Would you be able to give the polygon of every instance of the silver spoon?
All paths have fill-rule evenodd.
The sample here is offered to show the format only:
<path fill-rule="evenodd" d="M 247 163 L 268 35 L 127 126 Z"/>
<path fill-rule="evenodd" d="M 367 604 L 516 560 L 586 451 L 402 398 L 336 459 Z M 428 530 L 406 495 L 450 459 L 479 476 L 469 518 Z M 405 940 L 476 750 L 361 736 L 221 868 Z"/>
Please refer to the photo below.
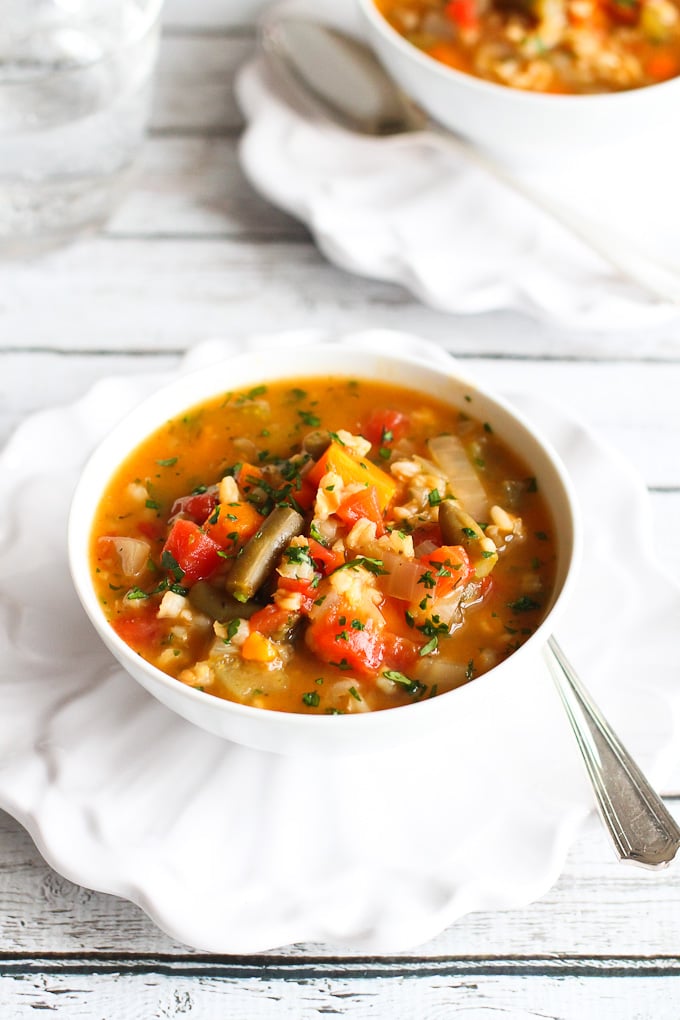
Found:
<path fill-rule="evenodd" d="M 578 678 L 554 637 L 549 637 L 545 656 L 581 751 L 593 788 L 599 812 L 620 859 L 651 868 L 665 867 L 673 860 L 680 845 L 680 829 L 640 769 L 620 741 Z"/>
<path fill-rule="evenodd" d="M 680 267 L 668 265 L 642 251 L 628 237 L 565 206 L 515 177 L 465 141 L 437 127 L 403 95 L 367 46 L 337 28 L 293 14 L 269 14 L 261 22 L 260 49 L 280 85 L 289 90 L 297 101 L 314 113 L 323 115 L 349 131 L 372 136 L 381 136 L 423 132 L 429 143 L 456 152 L 480 166 L 537 206 L 603 258 L 626 278 L 662 300 L 680 304 Z"/>

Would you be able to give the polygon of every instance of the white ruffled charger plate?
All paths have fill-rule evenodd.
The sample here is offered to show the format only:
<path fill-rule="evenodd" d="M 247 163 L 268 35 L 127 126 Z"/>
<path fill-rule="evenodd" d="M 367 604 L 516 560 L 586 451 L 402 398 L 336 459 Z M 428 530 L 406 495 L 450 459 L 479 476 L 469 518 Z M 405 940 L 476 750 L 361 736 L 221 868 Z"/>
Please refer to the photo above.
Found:
<path fill-rule="evenodd" d="M 0 456 L 0 557 L 0 805 L 26 826 L 49 865 L 74 882 L 135 901 L 170 936 L 204 951 L 244 954 L 302 941 L 371 952 L 397 951 L 425 942 L 468 911 L 517 907 L 540 897 L 557 879 L 569 847 L 592 804 L 582 765 L 544 664 L 537 657 L 522 687 L 500 695 L 492 716 L 473 720 L 466 746 L 424 738 L 394 752 L 324 761 L 277 757 L 224 742 L 173 715 L 134 683 L 109 655 L 86 620 L 70 583 L 65 548 L 66 521 L 73 485 L 93 447 L 123 413 L 174 372 L 105 379 L 76 403 L 37 414 L 19 428 Z M 668 665 L 680 659 L 680 592 L 656 565 L 648 545 L 651 528 L 645 487 L 622 460 L 566 412 L 533 396 L 518 394 L 510 399 L 555 444 L 573 478 L 585 518 L 585 555 L 578 587 L 560 630 L 560 638 L 629 747 L 658 784 L 674 761 L 680 696 Z M 447 355 L 415 337 L 372 330 L 351 340 L 441 358 Z M 230 341 L 211 341 L 192 350 L 178 371 L 227 357 L 237 349 Z M 259 347 L 320 339 L 316 334 L 251 339 Z"/>
<path fill-rule="evenodd" d="M 306 224 L 323 254 L 333 263 L 355 274 L 401 284 L 424 303 L 447 313 L 475 313 L 506 309 L 519 311 L 564 327 L 595 330 L 630 329 L 656 326 L 678 318 L 678 305 L 658 299 L 626 280 L 582 242 L 531 203 L 471 161 L 418 135 L 371 138 L 347 132 L 301 108 L 270 76 L 261 61 L 251 61 L 237 75 L 236 94 L 248 125 L 239 147 L 242 168 L 255 189 L 275 205 Z M 621 141 L 591 156 L 524 176 L 561 204 L 635 239 L 640 250 L 677 265 L 680 210 L 676 197 L 680 158 L 680 140 L 677 132 L 667 130 Z M 352 3 L 338 4 L 336 0 L 280 0 L 278 7 L 337 24 L 359 35 L 360 29 Z"/>

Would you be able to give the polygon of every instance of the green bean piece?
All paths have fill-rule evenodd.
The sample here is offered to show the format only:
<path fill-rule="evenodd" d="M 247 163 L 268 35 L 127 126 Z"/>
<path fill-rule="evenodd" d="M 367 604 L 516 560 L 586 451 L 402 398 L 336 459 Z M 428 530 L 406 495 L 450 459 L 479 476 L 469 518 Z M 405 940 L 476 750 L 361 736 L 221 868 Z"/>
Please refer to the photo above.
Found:
<path fill-rule="evenodd" d="M 255 603 L 243 603 L 205 581 L 198 581 L 191 588 L 188 596 L 192 606 L 212 619 L 222 622 L 237 618 L 247 618 L 258 609 L 262 607 Z"/>
<path fill-rule="evenodd" d="M 305 523 L 304 518 L 290 506 L 281 506 L 273 509 L 256 534 L 249 539 L 236 559 L 226 579 L 225 585 L 227 592 L 240 602 L 245 602 L 254 596 L 276 565 L 281 555 L 292 539 L 304 531 Z"/>
<path fill-rule="evenodd" d="M 442 537 L 442 541 L 444 545 L 456 545 L 460 543 L 461 535 L 459 516 L 454 507 L 453 502 L 446 500 L 439 505 L 439 510 L 438 519 Z"/>
<path fill-rule="evenodd" d="M 331 443 L 331 434 L 327 431 L 316 430 L 307 434 L 302 441 L 302 448 L 307 453 L 315 460 L 321 457 Z"/>

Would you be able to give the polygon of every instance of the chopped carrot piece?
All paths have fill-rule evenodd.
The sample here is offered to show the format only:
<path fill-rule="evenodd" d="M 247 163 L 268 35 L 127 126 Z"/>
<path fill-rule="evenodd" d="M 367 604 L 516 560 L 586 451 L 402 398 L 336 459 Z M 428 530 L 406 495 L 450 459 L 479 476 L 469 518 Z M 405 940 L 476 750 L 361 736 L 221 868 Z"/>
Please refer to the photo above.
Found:
<path fill-rule="evenodd" d="M 669 79 L 677 75 L 680 71 L 680 64 L 677 57 L 665 50 L 660 50 L 648 59 L 645 69 L 650 78 L 656 81 L 661 81 Z"/>
<path fill-rule="evenodd" d="M 428 48 L 425 52 L 434 59 L 444 64 L 453 68 L 462 68 L 464 62 L 460 52 L 454 44 L 443 41 L 438 41 Z"/>
<path fill-rule="evenodd" d="M 257 531 L 263 520 L 262 516 L 249 502 L 241 501 L 233 504 L 219 504 L 205 523 L 204 528 L 205 533 L 224 550 L 229 553 L 234 553 L 248 541 Z"/>
<path fill-rule="evenodd" d="M 332 442 L 305 478 L 318 486 L 324 474 L 330 471 L 340 476 L 345 484 L 359 483 L 366 487 L 374 486 L 377 492 L 378 502 L 382 513 L 394 497 L 397 487 L 396 482 L 383 470 L 364 458 L 356 459 L 351 456 L 337 442 Z"/>
<path fill-rule="evenodd" d="M 246 494 L 258 485 L 258 483 L 264 480 L 265 476 L 262 470 L 258 467 L 244 461 L 240 466 L 236 475 L 236 479 L 240 489 Z"/>
<path fill-rule="evenodd" d="M 268 663 L 274 661 L 277 657 L 277 652 L 273 643 L 266 637 L 257 631 L 251 631 L 241 647 L 241 653 L 243 658 L 250 661 Z"/>

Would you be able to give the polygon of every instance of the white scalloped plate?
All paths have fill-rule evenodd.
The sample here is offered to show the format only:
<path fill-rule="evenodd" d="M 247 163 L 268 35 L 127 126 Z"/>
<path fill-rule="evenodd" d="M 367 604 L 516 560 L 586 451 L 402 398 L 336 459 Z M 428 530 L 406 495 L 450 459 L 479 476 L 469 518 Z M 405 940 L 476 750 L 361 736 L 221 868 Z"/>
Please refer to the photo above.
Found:
<path fill-rule="evenodd" d="M 522 906 L 543 894 L 558 877 L 571 841 L 592 803 L 577 751 L 542 661 L 529 668 L 522 688 L 499 696 L 496 714 L 461 747 L 427 739 L 405 750 L 320 763 L 272 756 L 223 742 L 172 715 L 123 673 L 91 630 L 70 584 L 66 562 L 65 528 L 72 487 L 92 447 L 122 414 L 169 375 L 143 375 L 103 380 L 77 403 L 38 414 L 21 425 L 0 457 L 0 557 L 0 805 L 26 826 L 48 863 L 74 882 L 136 901 L 165 932 L 192 946 L 217 953 L 250 953 L 305 940 L 373 952 L 395 951 L 422 943 L 468 911 Z M 621 459 L 563 411 L 525 394 L 513 402 L 548 435 L 563 456 L 582 502 L 587 535 L 583 572 L 559 635 L 612 721 L 657 784 L 674 761 L 679 695 L 669 664 L 680 662 L 680 593 L 653 562 L 647 537 L 651 530 L 645 489 Z M 364 343 L 408 346 L 426 356 L 445 356 L 416 338 L 376 331 L 361 337 Z M 217 340 L 194 349 L 180 370 L 233 354 L 235 345 Z M 250 341 L 252 345 L 291 342 L 285 335 Z"/>
<path fill-rule="evenodd" d="M 678 318 L 678 306 L 657 299 L 623 278 L 590 249 L 533 204 L 459 154 L 447 153 L 421 135 L 374 138 L 349 133 L 302 110 L 270 77 L 260 61 L 242 67 L 236 79 L 236 94 L 248 125 L 239 148 L 242 169 L 254 187 L 271 202 L 305 223 L 321 251 L 331 262 L 355 274 L 401 284 L 426 305 L 447 312 L 468 314 L 510 308 L 570 328 L 601 330 L 652 327 Z M 532 179 L 543 192 L 604 224 L 628 230 L 642 249 L 669 261 L 676 260 L 680 217 L 675 199 L 680 153 L 676 135 L 667 131 L 648 136 L 643 147 L 626 139 L 611 148 L 598 150 L 597 160 L 572 158 L 568 165 L 545 172 L 532 171 Z M 352 4 L 338 4 L 336 0 L 285 0 L 277 6 L 337 24 L 356 34 L 361 32 Z"/>

